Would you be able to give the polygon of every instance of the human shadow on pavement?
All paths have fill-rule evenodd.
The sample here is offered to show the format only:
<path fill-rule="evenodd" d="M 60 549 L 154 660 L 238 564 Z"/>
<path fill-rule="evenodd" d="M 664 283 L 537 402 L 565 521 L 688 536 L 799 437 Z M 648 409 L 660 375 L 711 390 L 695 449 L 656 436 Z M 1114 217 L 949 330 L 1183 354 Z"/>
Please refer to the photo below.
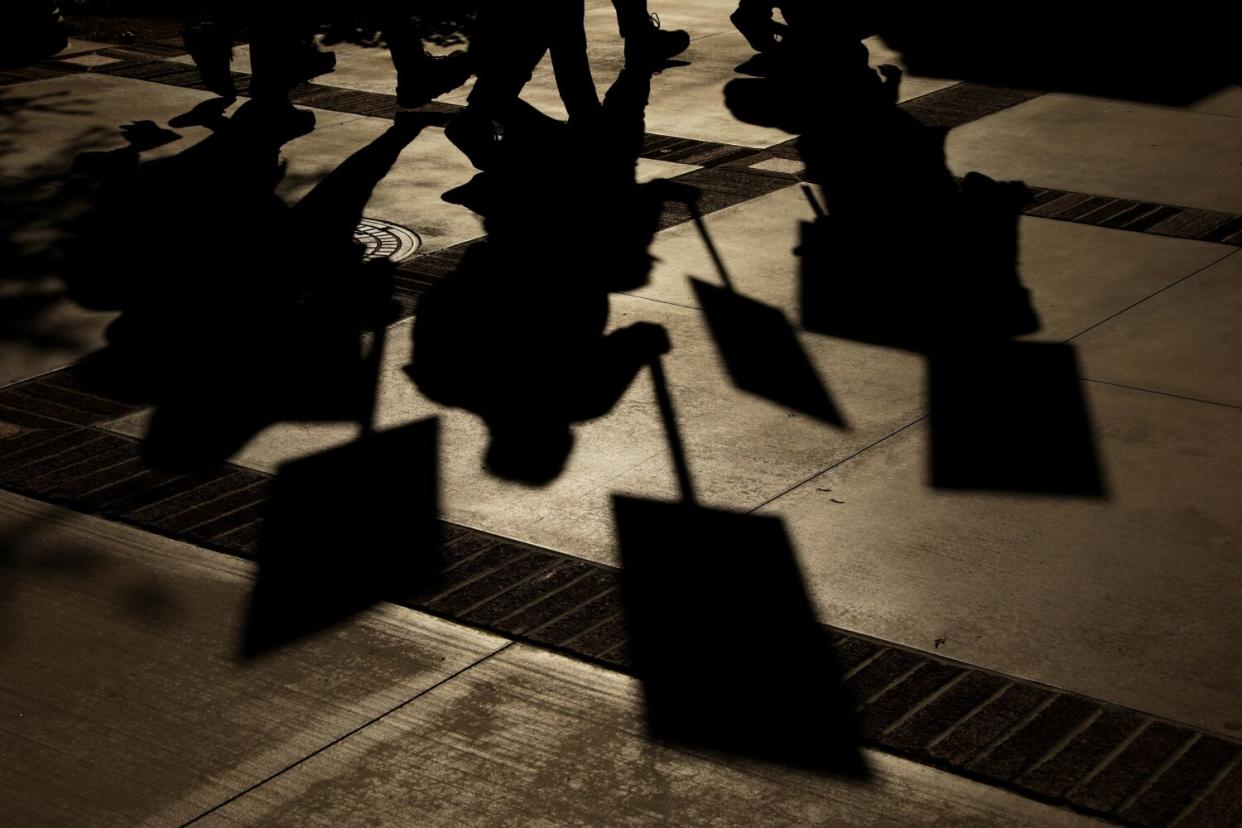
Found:
<path fill-rule="evenodd" d="M 371 190 L 422 126 L 405 121 L 350 158 L 292 209 L 273 191 L 283 174 L 278 150 L 292 135 L 246 104 L 232 118 L 199 113 L 216 131 L 183 153 L 112 173 L 79 243 L 70 294 L 86 307 L 122 311 L 108 331 L 109 346 L 79 370 L 85 382 L 99 384 L 118 397 L 153 404 L 154 410 L 143 446 L 148 459 L 155 467 L 189 471 L 209 468 L 230 457 L 261 429 L 278 420 L 353 420 L 369 391 L 361 373 L 361 333 L 391 319 L 390 262 L 367 262 L 352 235 Z"/>
<path fill-rule="evenodd" d="M 404 116 L 399 123 L 337 167 L 292 209 L 296 243 L 316 260 L 304 262 L 308 278 L 303 285 L 312 317 L 333 328 L 332 315 L 342 313 L 356 345 L 359 330 L 370 330 L 354 398 L 349 402 L 362 431 L 348 444 L 283 464 L 277 471 L 257 545 L 258 570 L 239 650 L 245 659 L 259 656 L 336 625 L 384 600 L 396 600 L 437 584 L 441 567 L 438 552 L 439 421 L 433 417 L 383 431 L 375 429 L 387 339 L 386 325 L 395 313 L 387 263 L 362 264 L 353 235 L 375 185 L 426 123 Z"/>
<path fill-rule="evenodd" d="M 65 182 L 63 172 L 72 158 L 100 138 L 99 129 L 86 128 L 70 139 L 63 152 L 46 153 L 40 133 L 47 115 L 80 116 L 85 112 L 80 99 L 63 91 L 40 92 L 14 85 L 0 90 L 0 157 L 5 160 L 4 176 L 0 176 L 0 341 L 6 349 L 11 343 L 27 351 L 50 356 L 53 365 L 61 358 L 68 360 L 90 348 L 96 330 L 78 314 L 65 312 L 71 304 L 60 275 L 66 257 L 65 242 L 76 233 L 78 220 L 89 199 L 80 189 Z"/>
<path fill-rule="evenodd" d="M 804 328 L 833 336 L 925 354 L 929 364 L 932 441 L 930 480 L 937 487 L 1102 497 L 1106 490 L 1071 345 L 1015 341 L 1040 330 L 1040 321 L 1019 273 L 1019 215 L 1031 196 L 1020 182 L 998 182 L 974 172 L 956 180 L 944 163 L 944 130 L 927 127 L 896 105 L 900 72 L 894 67 L 870 68 L 867 49 L 847 33 L 802 41 L 803 50 L 788 48 L 773 55 L 765 78 L 736 79 L 726 86 L 726 102 L 738 116 L 795 131 L 807 181 L 820 185 L 823 201 L 807 187 L 818 216 L 802 225 L 801 319 Z M 807 94 L 806 89 L 828 90 L 826 101 Z"/>
<path fill-rule="evenodd" d="M 622 592 L 635 672 L 643 683 L 648 729 L 653 737 L 683 745 L 863 779 L 869 775 L 860 748 L 860 728 L 853 710 L 856 702 L 843 686 L 827 628 L 817 623 L 783 521 L 777 517 L 710 508 L 698 503 L 665 375 L 657 358 L 651 368 L 682 499 L 672 502 L 614 495 L 613 505 L 622 564 Z"/>
<path fill-rule="evenodd" d="M 636 183 L 636 165 L 643 138 L 643 114 L 650 88 L 650 74 L 624 69 L 607 94 L 598 120 L 568 126 L 521 104 L 511 108 L 502 148 L 489 170 L 444 196 L 481 214 L 489 237 L 469 247 L 459 267 L 421 299 L 413 328 L 413 356 L 407 372 L 423 394 L 441 404 L 467 409 L 484 419 L 490 433 L 485 465 L 500 477 L 533 485 L 543 485 L 560 474 L 573 446 L 572 424 L 606 415 L 651 357 L 670 348 L 663 327 L 642 322 L 608 332 L 609 292 L 634 289 L 646 283 L 652 262 L 648 251 L 666 195 L 666 182 Z"/>

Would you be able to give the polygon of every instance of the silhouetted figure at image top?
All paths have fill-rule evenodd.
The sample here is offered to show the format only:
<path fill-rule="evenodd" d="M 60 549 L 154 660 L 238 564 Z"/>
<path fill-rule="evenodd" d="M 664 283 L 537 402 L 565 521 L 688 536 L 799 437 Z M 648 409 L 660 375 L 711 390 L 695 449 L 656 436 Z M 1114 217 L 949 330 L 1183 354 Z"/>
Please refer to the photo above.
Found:
<path fill-rule="evenodd" d="M 900 53 L 909 73 L 924 77 L 947 78 L 1004 87 L 1068 92 L 1182 106 L 1242 80 L 1242 51 L 1237 43 L 1242 26 L 1242 5 L 1183 3 L 1162 6 L 1159 15 L 1117 9 L 1108 14 L 1081 4 L 1046 2 L 1024 9 L 1020 15 L 1003 16 L 981 9 L 951 14 L 929 4 L 909 4 L 898 12 L 882 9 L 874 28 L 886 45 Z"/>
<path fill-rule="evenodd" d="M 0 67 L 11 67 L 23 65 L 54 55 L 67 47 L 68 40 L 58 4 L 53 0 L 6 0 L 0 7 Z"/>
<path fill-rule="evenodd" d="M 484 4 L 469 48 L 478 78 L 463 109 L 446 126 L 446 135 L 479 170 L 494 166 L 501 136 L 521 114 L 524 106 L 518 97 L 544 55 L 550 52 L 558 90 L 573 125 L 591 124 L 599 117 L 600 103 L 587 58 L 583 0 L 558 0 L 535 4 L 513 3 L 506 0 L 490 0 Z"/>
<path fill-rule="evenodd" d="M 488 468 L 502 477 L 534 484 L 546 483 L 559 474 L 572 448 L 572 423 L 601 416 L 611 409 L 644 364 L 670 346 L 662 327 L 641 322 L 607 333 L 610 291 L 631 290 L 645 284 L 652 264 L 648 249 L 657 226 L 665 184 L 634 182 L 651 75 L 626 69 L 607 94 L 601 118 L 592 130 L 566 126 L 526 107 L 512 120 L 495 168 L 445 196 L 482 213 L 489 238 L 470 247 L 459 268 L 422 298 L 415 318 L 413 359 L 408 371 L 424 395 L 444 404 L 464 408 L 481 416 L 489 426 Z"/>
<path fill-rule="evenodd" d="M 244 26 L 249 29 L 251 69 L 248 92 L 259 114 L 293 132 L 309 132 L 315 125 L 314 112 L 295 109 L 289 101 L 289 92 L 299 83 L 333 70 L 336 55 L 318 50 L 311 37 L 309 26 L 296 4 L 283 0 L 246 5 L 232 0 L 213 0 L 199 6 L 187 19 L 183 39 L 204 84 L 209 90 L 229 100 L 236 99 L 237 91 L 230 68 L 234 39 Z"/>

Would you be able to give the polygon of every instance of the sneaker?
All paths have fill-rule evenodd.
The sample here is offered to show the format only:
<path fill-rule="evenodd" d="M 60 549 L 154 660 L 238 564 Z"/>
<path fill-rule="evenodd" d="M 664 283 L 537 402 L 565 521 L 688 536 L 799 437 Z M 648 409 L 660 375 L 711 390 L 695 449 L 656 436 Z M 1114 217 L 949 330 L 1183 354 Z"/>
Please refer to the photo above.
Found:
<path fill-rule="evenodd" d="M 469 57 L 465 50 L 458 50 L 446 56 L 437 57 L 427 54 L 416 73 L 398 74 L 397 91 L 397 104 L 399 108 L 414 108 L 425 105 L 437 97 L 460 87 L 467 81 L 472 73 Z"/>
<path fill-rule="evenodd" d="M 646 30 L 640 35 L 630 34 L 625 43 L 625 55 L 627 66 L 658 66 L 668 62 L 672 58 L 686 50 L 690 44 L 690 36 L 685 30 L 661 30 L 658 14 L 650 14 L 651 28 Z"/>

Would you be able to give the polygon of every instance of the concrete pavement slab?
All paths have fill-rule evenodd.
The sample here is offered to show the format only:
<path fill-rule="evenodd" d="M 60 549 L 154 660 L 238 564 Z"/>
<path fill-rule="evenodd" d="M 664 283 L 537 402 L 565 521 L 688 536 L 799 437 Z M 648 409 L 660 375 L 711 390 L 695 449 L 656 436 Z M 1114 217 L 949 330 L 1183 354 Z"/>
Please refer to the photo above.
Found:
<path fill-rule="evenodd" d="M 1083 334 L 1075 340 L 1083 356 L 1085 375 L 1093 379 L 1240 407 L 1242 407 L 1242 381 L 1239 377 L 1238 361 L 1242 351 L 1242 335 L 1237 324 L 1242 308 L 1242 254 L 1235 252 L 1227 258 L 1208 267 Z"/>
<path fill-rule="evenodd" d="M 1239 410 L 1087 382 L 1087 398 L 1110 491 L 1109 499 L 1093 500 L 932 490 L 927 483 L 928 427 L 922 422 L 787 494 L 762 511 L 785 517 L 822 621 L 1132 707 L 1234 736 L 1242 725 L 1242 666 L 1234 655 L 1241 617 L 1231 609 L 1242 583 L 1237 547 L 1242 528 L 1235 497 L 1242 483 L 1242 417 Z"/>
<path fill-rule="evenodd" d="M 739 760 L 726 761 L 650 742 L 643 732 L 639 685 L 633 679 L 517 644 L 377 723 L 204 818 L 198 825 L 329 825 L 362 821 L 378 825 L 775 825 L 1087 825 L 1095 820 L 890 756 L 867 751 L 873 777 L 864 783 Z"/>
<path fill-rule="evenodd" d="M 1182 206 L 1233 212 L 1242 212 L 1242 123 L 1239 119 L 1120 101 L 1050 93 L 950 132 L 946 148 L 949 166 L 959 176 L 974 169 L 996 178 L 1022 179 L 1048 187 Z"/>
<path fill-rule="evenodd" d="M 5 668 L 0 673 L 0 821 L 11 824 L 178 825 L 250 787 L 498 649 L 504 640 L 391 606 L 382 607 L 321 636 L 258 661 L 238 662 L 237 653 L 252 568 L 239 560 L 5 493 L 0 494 L 0 644 Z"/>

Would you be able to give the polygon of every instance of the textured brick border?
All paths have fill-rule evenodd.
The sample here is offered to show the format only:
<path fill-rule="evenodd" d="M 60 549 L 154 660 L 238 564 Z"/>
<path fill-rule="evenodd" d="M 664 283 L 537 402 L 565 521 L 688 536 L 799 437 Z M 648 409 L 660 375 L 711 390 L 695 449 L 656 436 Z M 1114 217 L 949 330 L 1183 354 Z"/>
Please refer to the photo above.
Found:
<path fill-rule="evenodd" d="M 1242 817 L 1242 744 L 1142 713 L 839 630 L 832 630 L 835 651 L 867 742 L 876 747 L 1053 803 L 1137 826 L 1235 826 Z M 102 424 L 139 410 L 138 406 L 104 398 L 87 391 L 70 368 L 0 390 L 0 484 L 4 489 L 242 557 L 253 557 L 273 478 L 269 475 L 227 464 L 206 473 L 180 474 L 153 470 L 142 460 L 137 441 L 101 429 Z M 442 523 L 443 582 L 432 592 L 407 596 L 401 603 L 458 622 L 538 644 L 624 671 L 632 669 L 618 570 L 453 524 Z"/>

